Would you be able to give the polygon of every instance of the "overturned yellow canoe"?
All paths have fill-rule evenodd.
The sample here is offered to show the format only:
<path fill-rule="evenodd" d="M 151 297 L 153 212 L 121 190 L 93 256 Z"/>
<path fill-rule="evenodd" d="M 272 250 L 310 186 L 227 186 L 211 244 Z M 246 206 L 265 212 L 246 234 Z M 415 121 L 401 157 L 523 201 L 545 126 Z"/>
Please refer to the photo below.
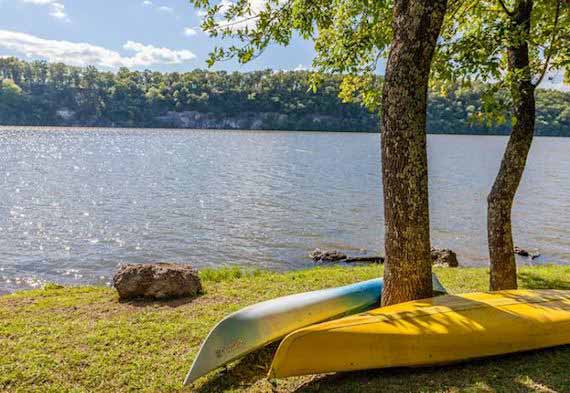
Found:
<path fill-rule="evenodd" d="M 441 364 L 475 358 L 570 344 L 570 291 L 544 290 L 537 291 L 523 290 L 514 290 L 485 293 L 476 293 L 460 295 L 448 295 L 375 309 L 371 311 L 301 329 L 287 336 L 282 342 L 275 356 L 269 376 L 273 378 L 332 372 L 403 366 L 415 366 Z"/>

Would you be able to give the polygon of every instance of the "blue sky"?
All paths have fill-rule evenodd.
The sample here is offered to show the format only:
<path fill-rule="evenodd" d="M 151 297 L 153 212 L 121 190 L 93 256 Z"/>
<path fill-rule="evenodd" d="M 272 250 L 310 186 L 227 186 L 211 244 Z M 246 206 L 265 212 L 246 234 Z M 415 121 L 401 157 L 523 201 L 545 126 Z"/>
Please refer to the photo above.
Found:
<path fill-rule="evenodd" d="M 217 42 L 199 29 L 200 18 L 197 12 L 187 0 L 0 0 L 0 56 L 12 55 L 24 59 L 43 59 L 77 65 L 93 64 L 99 68 L 112 70 L 124 65 L 132 69 L 149 69 L 161 71 L 183 71 L 198 68 L 206 68 L 205 59 Z M 272 68 L 289 70 L 309 67 L 314 53 L 311 42 L 296 39 L 288 48 L 273 46 L 256 60 L 244 66 L 233 62 L 221 63 L 214 68 L 229 70 L 246 70 Z"/>
<path fill-rule="evenodd" d="M 220 41 L 211 38 L 200 30 L 200 12 L 192 7 L 189 0 L 0 0 L 0 56 L 15 56 L 29 60 L 39 59 L 81 66 L 94 65 L 101 69 L 116 70 L 122 66 L 137 70 L 150 69 L 160 71 L 185 71 L 197 68 L 207 68 L 206 61 L 208 54 Z M 261 56 L 246 65 L 241 65 L 234 61 L 219 63 L 214 69 L 246 71 L 269 68 L 283 70 L 305 69 L 310 67 L 314 53 L 312 43 L 296 38 L 289 47 L 272 46 Z M 562 84 L 562 72 L 548 74 L 540 87 L 570 91 L 570 86 Z M 253 6 L 263 7 L 265 0 L 249 0 Z M 219 0 L 227 3 L 233 0 Z"/>

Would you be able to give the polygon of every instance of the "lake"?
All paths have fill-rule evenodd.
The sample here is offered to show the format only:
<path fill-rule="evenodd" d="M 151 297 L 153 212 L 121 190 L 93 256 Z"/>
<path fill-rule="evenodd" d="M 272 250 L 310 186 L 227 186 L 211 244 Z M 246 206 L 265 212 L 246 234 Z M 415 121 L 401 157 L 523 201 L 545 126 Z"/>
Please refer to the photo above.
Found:
<path fill-rule="evenodd" d="M 68 284 L 108 283 L 120 262 L 182 262 L 205 268 L 232 265 L 283 270 L 312 266 L 308 252 L 316 247 L 341 250 L 350 255 L 383 255 L 383 221 L 380 167 L 380 138 L 378 134 L 340 133 L 110 129 L 25 129 L 0 128 L 0 292 L 32 287 L 50 281 Z M 506 141 L 506 137 L 429 135 L 431 226 L 433 245 L 455 250 L 461 265 L 484 265 L 488 263 L 486 236 L 486 197 L 498 168 Z M 536 138 L 513 211 L 515 243 L 524 248 L 539 249 L 543 256 L 533 261 L 518 257 L 519 264 L 570 263 L 570 139 Z"/>

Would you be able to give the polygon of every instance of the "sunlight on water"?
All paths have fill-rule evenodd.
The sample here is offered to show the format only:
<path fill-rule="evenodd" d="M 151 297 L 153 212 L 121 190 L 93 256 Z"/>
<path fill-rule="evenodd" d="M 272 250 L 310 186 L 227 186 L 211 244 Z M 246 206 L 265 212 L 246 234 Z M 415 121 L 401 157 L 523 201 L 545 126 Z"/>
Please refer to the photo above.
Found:
<path fill-rule="evenodd" d="M 382 254 L 383 229 L 378 134 L 153 130 L 4 130 L 0 131 L 0 291 L 40 286 L 45 282 L 109 284 L 114 270 L 122 262 L 182 262 L 207 267 L 234 264 L 275 269 L 299 268 L 312 265 L 306 253 L 315 247 L 340 249 L 351 255 Z M 485 198 L 496 173 L 506 137 L 429 136 L 432 244 L 455 249 L 463 265 L 487 263 Z M 538 248 L 544 256 L 532 263 L 570 263 L 570 143 L 569 139 L 536 138 L 513 213 L 516 244 L 526 248 Z"/>

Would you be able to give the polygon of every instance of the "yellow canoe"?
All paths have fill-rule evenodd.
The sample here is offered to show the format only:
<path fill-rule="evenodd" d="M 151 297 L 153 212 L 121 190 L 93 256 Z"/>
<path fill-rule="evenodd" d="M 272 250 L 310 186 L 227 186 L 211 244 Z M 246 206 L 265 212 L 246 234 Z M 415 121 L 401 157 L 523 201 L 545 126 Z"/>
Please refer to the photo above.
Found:
<path fill-rule="evenodd" d="M 570 291 L 544 290 L 534 291 L 522 290 L 448 295 L 390 306 L 301 329 L 287 336 L 279 346 L 268 376 L 273 378 L 322 373 L 392 367 L 431 365 L 449 363 L 475 358 L 570 344 Z"/>

